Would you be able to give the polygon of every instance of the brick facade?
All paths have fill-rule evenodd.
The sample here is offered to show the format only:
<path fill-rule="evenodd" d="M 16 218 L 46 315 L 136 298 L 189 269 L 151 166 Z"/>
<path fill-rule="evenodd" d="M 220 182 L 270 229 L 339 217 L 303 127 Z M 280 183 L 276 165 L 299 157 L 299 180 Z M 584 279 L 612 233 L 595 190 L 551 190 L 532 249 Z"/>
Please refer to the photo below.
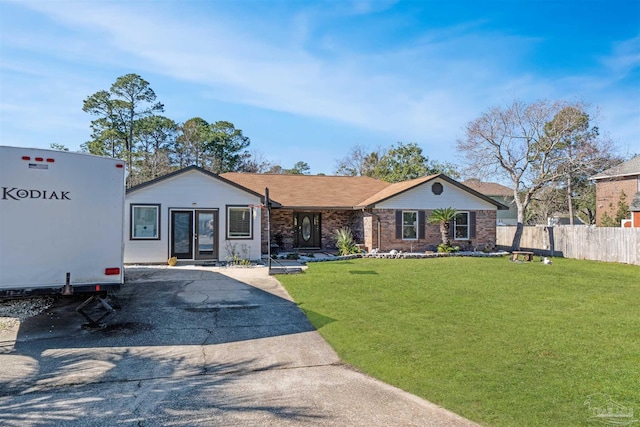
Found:
<path fill-rule="evenodd" d="M 320 231 L 321 249 L 332 250 L 336 249 L 334 234 L 336 230 L 346 226 L 350 227 L 356 243 L 364 243 L 364 230 L 361 211 L 327 210 L 317 211 L 320 215 Z M 272 243 L 281 243 L 279 250 L 287 250 L 297 249 L 296 240 L 296 230 L 294 224 L 295 211 L 291 209 L 272 209 L 270 225 L 271 227 L 271 239 Z M 262 245 L 264 254 L 267 248 L 266 210 L 263 210 L 262 216 L 263 238 Z"/>
<path fill-rule="evenodd" d="M 365 229 L 365 239 L 364 243 L 368 252 L 375 247 L 384 253 L 394 249 L 405 252 L 423 252 L 429 250 L 435 250 L 441 242 L 441 235 L 439 225 L 426 224 L 418 226 L 424 226 L 425 235 L 424 239 L 406 240 L 396 238 L 396 211 L 387 209 L 375 209 L 368 211 L 364 219 Z M 496 210 L 478 210 L 476 214 L 476 236 L 470 240 L 459 241 L 451 238 L 451 245 L 460 246 L 462 250 L 479 249 L 495 246 L 496 238 Z M 433 210 L 425 210 L 425 220 L 431 214 Z"/>
<path fill-rule="evenodd" d="M 331 251 L 335 249 L 334 231 L 345 226 L 350 227 L 357 243 L 364 245 L 367 251 L 377 248 L 381 251 L 386 252 L 393 249 L 405 252 L 423 252 L 429 250 L 435 250 L 441 239 L 439 225 L 425 224 L 425 239 L 409 240 L 396 239 L 395 232 L 395 210 L 385 209 L 373 209 L 365 212 L 360 211 L 326 210 L 320 211 L 321 248 Z M 476 236 L 470 240 L 459 241 L 452 238 L 451 243 L 460 247 L 464 250 L 479 249 L 495 246 L 496 232 L 496 210 L 477 210 L 476 215 Z M 297 249 L 294 222 L 295 211 L 290 209 L 271 209 L 271 243 L 280 243 L 278 250 L 290 250 Z M 263 237 L 263 253 L 267 252 L 266 212 L 264 209 L 262 215 Z M 425 218 L 429 217 L 431 210 L 425 210 Z"/>
<path fill-rule="evenodd" d="M 618 204 L 622 190 L 626 196 L 626 204 L 630 205 L 635 194 L 639 191 L 638 186 L 638 176 L 630 176 L 623 179 L 611 180 L 598 180 L 596 183 L 596 225 L 600 227 L 605 211 L 611 218 L 615 218 L 618 208 Z"/>

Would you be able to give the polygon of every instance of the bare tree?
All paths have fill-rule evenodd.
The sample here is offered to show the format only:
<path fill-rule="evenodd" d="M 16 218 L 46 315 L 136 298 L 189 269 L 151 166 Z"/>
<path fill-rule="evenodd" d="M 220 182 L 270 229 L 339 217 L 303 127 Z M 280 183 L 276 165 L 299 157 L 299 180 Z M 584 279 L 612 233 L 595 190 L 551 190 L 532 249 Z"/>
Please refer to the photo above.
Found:
<path fill-rule="evenodd" d="M 352 147 L 349 154 L 343 158 L 336 161 L 335 173 L 338 175 L 349 176 L 373 176 L 375 168 L 377 164 L 386 152 L 387 151 L 379 147 L 373 151 L 369 151 L 364 145 L 357 145 Z"/>
<path fill-rule="evenodd" d="M 566 157 L 564 152 L 567 130 L 577 125 L 568 121 L 551 132 L 545 127 L 564 109 L 572 106 L 582 111 L 582 106 L 561 101 L 556 102 L 540 101 L 528 105 L 519 101 L 514 101 L 511 105 L 505 108 L 496 107 L 489 110 L 465 126 L 466 138 L 457 142 L 457 149 L 464 155 L 469 171 L 476 176 L 491 176 L 509 181 L 512 185 L 517 211 L 517 226 L 511 250 L 519 250 L 526 210 L 535 195 L 547 184 L 557 182 L 565 176 L 565 172 L 561 166 Z"/>
<path fill-rule="evenodd" d="M 259 174 L 266 173 L 275 165 L 270 161 L 269 161 L 263 153 L 259 151 L 254 150 L 249 152 L 244 156 L 241 167 L 239 169 L 240 172 L 258 173 Z"/>

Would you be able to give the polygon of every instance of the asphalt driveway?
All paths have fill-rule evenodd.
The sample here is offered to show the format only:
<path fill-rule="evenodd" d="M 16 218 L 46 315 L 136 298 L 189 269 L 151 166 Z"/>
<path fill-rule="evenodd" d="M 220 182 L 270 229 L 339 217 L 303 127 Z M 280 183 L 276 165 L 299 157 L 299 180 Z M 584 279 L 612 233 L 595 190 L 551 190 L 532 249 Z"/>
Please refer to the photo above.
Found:
<path fill-rule="evenodd" d="M 319 425 L 350 426 L 470 426 L 474 424 L 435 405 L 364 375 L 346 366 L 313 328 L 276 279 L 267 275 L 266 268 L 140 267 L 126 269 L 127 283 L 117 295 L 121 308 L 106 320 L 107 328 L 93 330 L 83 329 L 84 319 L 73 311 L 81 300 L 59 299 L 50 309 L 10 330 L 0 331 L 0 425 L 19 426 L 71 425 L 114 426 L 217 426 Z"/>

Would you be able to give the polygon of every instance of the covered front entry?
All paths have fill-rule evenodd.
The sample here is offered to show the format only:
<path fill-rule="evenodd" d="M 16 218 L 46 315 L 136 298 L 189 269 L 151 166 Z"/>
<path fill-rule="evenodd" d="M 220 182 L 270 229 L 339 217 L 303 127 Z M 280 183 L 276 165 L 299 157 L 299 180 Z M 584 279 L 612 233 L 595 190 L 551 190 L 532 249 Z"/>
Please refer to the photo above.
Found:
<path fill-rule="evenodd" d="M 181 260 L 218 260 L 218 236 L 215 234 L 218 229 L 218 211 L 211 209 L 202 210 L 176 209 L 170 209 L 170 216 L 169 232 L 170 236 L 170 257 L 176 257 Z"/>
<path fill-rule="evenodd" d="M 316 212 L 294 212 L 295 246 L 299 248 L 321 248 L 321 234 L 320 213 Z"/>

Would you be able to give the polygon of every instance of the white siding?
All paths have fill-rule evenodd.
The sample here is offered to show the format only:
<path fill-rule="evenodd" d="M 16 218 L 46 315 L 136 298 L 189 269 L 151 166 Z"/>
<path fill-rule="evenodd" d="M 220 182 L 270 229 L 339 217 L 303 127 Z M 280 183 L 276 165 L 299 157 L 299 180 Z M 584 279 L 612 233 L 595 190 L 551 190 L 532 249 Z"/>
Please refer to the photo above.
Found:
<path fill-rule="evenodd" d="M 220 260 L 226 260 L 226 205 L 247 205 L 260 203 L 259 197 L 196 170 L 192 170 L 127 194 L 125 206 L 125 227 L 124 232 L 125 248 L 124 263 L 165 263 L 169 256 L 169 209 L 218 209 L 218 255 Z M 160 204 L 160 240 L 130 240 L 130 232 L 131 211 L 130 204 Z M 253 219 L 253 240 L 232 240 L 239 244 L 245 244 L 250 247 L 249 258 L 253 260 L 260 259 L 261 255 L 261 233 L 260 214 Z"/>
<path fill-rule="evenodd" d="M 424 183 L 414 188 L 375 205 L 375 208 L 382 209 L 423 209 L 427 210 L 451 207 L 457 210 L 497 210 L 496 206 L 477 197 L 443 180 L 437 179 Z M 443 185 L 443 194 L 437 195 L 432 192 L 432 185 L 437 182 Z"/>

